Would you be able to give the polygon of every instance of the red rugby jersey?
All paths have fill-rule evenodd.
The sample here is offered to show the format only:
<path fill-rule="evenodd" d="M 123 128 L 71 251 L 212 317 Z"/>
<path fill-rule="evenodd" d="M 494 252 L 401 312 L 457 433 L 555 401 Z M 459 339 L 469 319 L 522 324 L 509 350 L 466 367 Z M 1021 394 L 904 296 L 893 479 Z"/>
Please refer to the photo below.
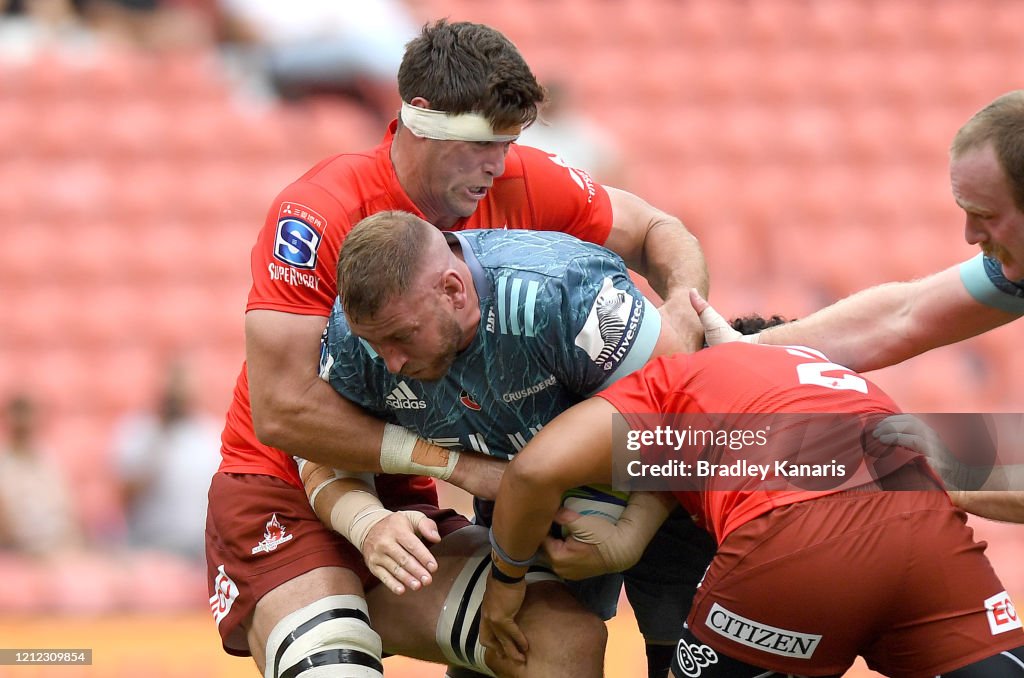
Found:
<path fill-rule="evenodd" d="M 701 425 L 713 422 L 735 426 L 734 431 L 761 431 L 770 445 L 757 446 L 756 435 L 747 436 L 752 445 L 734 448 L 690 444 L 644 448 L 640 456 L 645 463 L 662 464 L 669 459 L 689 464 L 689 476 L 678 485 L 690 489 L 673 492 L 682 505 L 721 542 L 734 528 L 774 508 L 866 484 L 920 456 L 906 449 L 885 447 L 869 434 L 874 422 L 900 411 L 895 403 L 873 383 L 844 367 L 829 362 L 822 354 L 807 348 L 748 344 L 735 342 L 692 353 L 660 357 L 598 394 L 624 415 L 633 429 L 644 429 L 662 423 L 681 431 L 689 427 L 704 431 Z M 774 460 L 791 450 L 798 450 L 797 461 L 820 465 L 831 473 L 841 463 L 844 474 L 813 480 L 782 478 L 775 474 Z M 697 476 L 697 462 L 702 458 L 705 462 L 769 464 L 771 476 L 766 480 L 758 476 Z M 732 417 L 712 416 L 733 413 Z"/>
<path fill-rule="evenodd" d="M 251 254 L 252 284 L 246 310 L 261 309 L 328 317 L 337 293 L 335 275 L 339 251 L 346 234 L 363 218 L 379 211 L 399 209 L 423 216 L 400 185 L 390 160 L 390 150 L 397 124 L 393 120 L 380 146 L 364 152 L 340 154 L 323 160 L 278 195 L 271 206 Z M 602 245 L 612 227 L 612 212 L 608 193 L 582 170 L 565 167 L 544 151 L 513 144 L 506 158 L 504 174 L 497 179 L 472 216 L 459 220 L 452 229 L 493 228 L 559 230 Z M 237 381 L 222 438 L 221 472 L 268 474 L 300 486 L 296 468 L 289 455 L 259 443 L 253 429 L 246 371 L 244 363 Z"/>

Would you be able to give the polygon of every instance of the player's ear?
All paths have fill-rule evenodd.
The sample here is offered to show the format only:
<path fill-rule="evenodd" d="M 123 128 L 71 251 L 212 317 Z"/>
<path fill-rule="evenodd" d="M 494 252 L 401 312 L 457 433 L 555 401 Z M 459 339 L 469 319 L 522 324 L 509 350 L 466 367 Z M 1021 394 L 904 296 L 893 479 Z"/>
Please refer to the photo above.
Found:
<path fill-rule="evenodd" d="M 451 301 L 454 308 L 459 309 L 465 307 L 467 300 L 467 295 L 466 282 L 462 277 L 459 272 L 454 269 L 448 269 L 442 275 L 442 288 L 443 292 Z"/>

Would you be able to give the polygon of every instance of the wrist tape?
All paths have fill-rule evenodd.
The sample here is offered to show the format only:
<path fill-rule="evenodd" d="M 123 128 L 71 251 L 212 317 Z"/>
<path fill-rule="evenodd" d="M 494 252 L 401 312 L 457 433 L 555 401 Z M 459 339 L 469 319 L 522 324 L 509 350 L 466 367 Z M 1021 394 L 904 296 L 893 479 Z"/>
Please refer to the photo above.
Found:
<path fill-rule="evenodd" d="M 449 479 L 458 461 L 459 453 L 453 450 L 449 450 L 427 442 L 408 429 L 391 424 L 385 424 L 380 453 L 380 466 L 384 473 L 428 476 L 443 480 Z"/>

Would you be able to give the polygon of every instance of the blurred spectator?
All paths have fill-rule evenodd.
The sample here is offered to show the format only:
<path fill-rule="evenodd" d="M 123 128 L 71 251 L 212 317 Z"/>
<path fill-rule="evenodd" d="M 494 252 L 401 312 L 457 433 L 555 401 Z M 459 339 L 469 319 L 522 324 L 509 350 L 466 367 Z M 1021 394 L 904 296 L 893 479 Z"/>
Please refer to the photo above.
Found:
<path fill-rule="evenodd" d="M 201 5 L 194 6 L 186 0 L 76 0 L 83 5 L 83 12 L 92 30 L 105 40 L 145 49 L 184 49 L 211 45 L 213 41 L 213 31 L 208 13 L 204 12 Z"/>
<path fill-rule="evenodd" d="M 561 80 L 554 80 L 545 84 L 548 98 L 542 106 L 538 120 L 523 131 L 519 138 L 519 143 L 541 149 L 559 156 L 567 166 L 584 170 L 601 184 L 622 187 L 625 179 L 619 152 L 609 132 L 580 112 L 573 100 L 569 84 Z"/>
<path fill-rule="evenodd" d="M 58 46 L 72 49 L 86 47 L 91 43 L 91 35 L 82 20 L 82 11 L 85 0 L 0 0 L 0 55 L 24 60 L 41 47 Z"/>
<path fill-rule="evenodd" d="M 286 99 L 297 99 L 312 95 L 348 95 L 360 100 L 384 120 L 392 120 L 401 102 L 397 94 L 396 77 L 406 42 L 415 36 L 418 28 L 402 3 L 395 0 L 304 0 L 298 3 L 289 3 L 278 0 L 218 0 L 221 40 L 227 57 L 240 59 L 244 76 L 260 78 L 276 95 Z"/>
<path fill-rule="evenodd" d="M 17 394 L 9 399 L 4 410 L 6 441 L 0 449 L 0 546 L 35 556 L 50 556 L 81 545 L 82 535 L 73 514 L 67 487 L 59 467 L 51 461 L 39 445 L 35 403 L 25 394 Z"/>
<path fill-rule="evenodd" d="M 120 423 L 115 440 L 115 463 L 118 470 L 125 510 L 128 546 L 139 548 L 148 548 L 172 553 L 199 562 L 204 558 L 204 530 L 209 482 L 219 463 L 220 436 L 217 422 L 195 412 L 188 375 L 181 363 L 170 365 L 166 383 L 156 410 L 129 415 Z"/>

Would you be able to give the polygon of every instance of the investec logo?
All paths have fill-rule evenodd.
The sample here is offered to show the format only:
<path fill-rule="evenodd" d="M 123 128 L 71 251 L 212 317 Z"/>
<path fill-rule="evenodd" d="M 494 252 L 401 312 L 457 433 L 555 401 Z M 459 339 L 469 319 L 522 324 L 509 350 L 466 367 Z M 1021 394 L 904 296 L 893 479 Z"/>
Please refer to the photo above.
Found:
<path fill-rule="evenodd" d="M 714 602 L 705 623 L 709 628 L 720 635 L 747 646 L 778 655 L 808 659 L 812 656 L 822 636 L 797 632 L 763 624 L 746 618 L 731 612 Z"/>
<path fill-rule="evenodd" d="M 385 399 L 386 404 L 393 409 L 425 409 L 427 404 L 414 393 L 405 381 L 402 381 Z"/>

